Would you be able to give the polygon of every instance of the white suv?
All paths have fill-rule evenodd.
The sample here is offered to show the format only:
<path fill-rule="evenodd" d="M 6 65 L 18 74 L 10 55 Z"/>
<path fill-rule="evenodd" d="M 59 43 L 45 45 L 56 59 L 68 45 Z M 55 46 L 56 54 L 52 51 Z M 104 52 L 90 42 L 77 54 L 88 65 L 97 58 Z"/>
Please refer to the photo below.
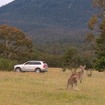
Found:
<path fill-rule="evenodd" d="M 48 67 L 47 63 L 46 63 L 43 61 L 37 61 L 31 60 L 33 61 L 28 61 L 22 64 L 19 64 L 14 66 L 14 70 L 17 72 L 26 71 L 34 71 L 38 73 L 40 72 L 44 72 L 48 71 Z"/>

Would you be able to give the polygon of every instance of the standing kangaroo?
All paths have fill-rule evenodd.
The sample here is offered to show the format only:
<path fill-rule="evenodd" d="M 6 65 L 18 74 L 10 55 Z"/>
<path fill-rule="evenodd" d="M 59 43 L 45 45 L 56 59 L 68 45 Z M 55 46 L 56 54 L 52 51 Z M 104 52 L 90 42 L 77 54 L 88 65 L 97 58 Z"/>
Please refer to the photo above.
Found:
<path fill-rule="evenodd" d="M 81 84 L 83 76 L 84 75 L 84 71 L 86 67 L 87 66 L 80 66 L 81 71 L 79 72 L 72 73 L 70 77 L 68 78 L 67 85 L 67 90 L 69 87 L 70 86 L 73 88 L 75 84 L 76 89 L 75 87 L 76 90 L 77 88 L 78 79 L 79 80 Z"/>

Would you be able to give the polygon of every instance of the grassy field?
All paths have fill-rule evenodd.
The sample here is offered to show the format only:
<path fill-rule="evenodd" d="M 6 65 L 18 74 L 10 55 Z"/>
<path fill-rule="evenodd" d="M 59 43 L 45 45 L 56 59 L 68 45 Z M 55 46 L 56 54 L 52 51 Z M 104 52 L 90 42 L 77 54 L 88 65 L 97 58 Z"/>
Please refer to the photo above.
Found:
<path fill-rule="evenodd" d="M 62 70 L 58 68 L 49 68 L 49 72 L 45 73 L 39 73 L 39 74 L 32 72 L 19 73 L 13 72 L 0 72 L 0 105 L 105 105 L 105 73 L 103 73 L 93 72 L 93 76 L 91 77 L 87 77 L 85 76 L 82 84 L 79 83 L 78 87 L 82 90 L 77 91 L 73 90 L 66 90 L 66 82 L 70 74 L 70 71 L 62 72 Z"/>

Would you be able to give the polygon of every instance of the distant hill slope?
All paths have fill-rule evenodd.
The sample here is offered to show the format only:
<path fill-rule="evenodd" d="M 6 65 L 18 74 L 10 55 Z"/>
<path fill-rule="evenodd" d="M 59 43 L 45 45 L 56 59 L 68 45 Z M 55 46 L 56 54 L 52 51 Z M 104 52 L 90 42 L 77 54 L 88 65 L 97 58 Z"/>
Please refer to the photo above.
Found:
<path fill-rule="evenodd" d="M 74 41 L 75 43 L 74 37 L 77 37 L 79 34 L 81 37 L 81 33 L 84 34 L 83 31 L 84 29 L 85 31 L 87 27 L 87 23 L 89 19 L 92 15 L 94 10 L 93 9 L 91 5 L 91 0 L 16 0 L 11 3 L 7 5 L 0 8 L 0 24 L 7 24 L 15 26 L 22 29 L 24 31 L 31 37 L 32 37 L 34 42 L 42 44 L 41 43 L 58 41 L 63 42 L 64 39 L 71 39 L 67 41 L 69 42 Z"/>

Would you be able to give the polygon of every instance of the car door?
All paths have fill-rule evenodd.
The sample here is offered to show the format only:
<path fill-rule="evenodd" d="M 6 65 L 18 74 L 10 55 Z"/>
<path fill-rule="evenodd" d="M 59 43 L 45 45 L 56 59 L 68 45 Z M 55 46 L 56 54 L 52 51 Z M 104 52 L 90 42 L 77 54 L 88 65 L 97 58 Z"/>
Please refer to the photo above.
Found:
<path fill-rule="evenodd" d="M 31 62 L 26 62 L 24 65 L 24 71 L 33 71 L 33 63 Z"/>

